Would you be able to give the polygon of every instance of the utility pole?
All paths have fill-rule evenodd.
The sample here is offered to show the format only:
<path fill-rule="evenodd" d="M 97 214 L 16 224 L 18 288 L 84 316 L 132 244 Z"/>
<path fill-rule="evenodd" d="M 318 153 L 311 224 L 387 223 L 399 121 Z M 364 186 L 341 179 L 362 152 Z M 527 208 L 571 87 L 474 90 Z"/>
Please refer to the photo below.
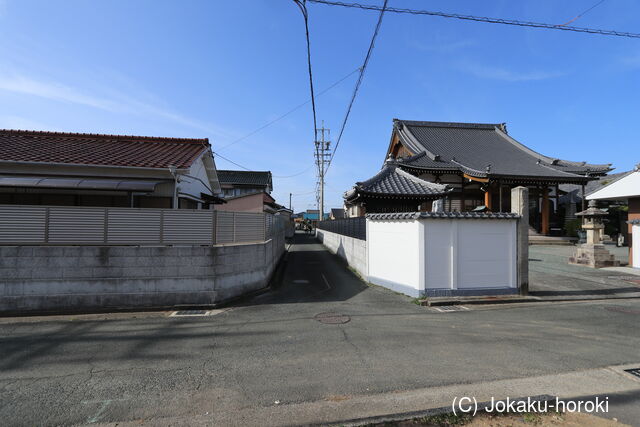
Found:
<path fill-rule="evenodd" d="M 315 151 L 314 155 L 316 160 L 316 164 L 318 168 L 318 192 L 319 190 L 318 201 L 319 221 L 323 220 L 324 216 L 324 177 L 326 169 L 326 164 L 331 155 L 330 150 L 330 139 L 329 141 L 330 130 L 324 128 L 324 121 L 321 129 L 317 129 L 316 137 L 314 143 L 315 147 Z M 325 134 L 326 132 L 326 139 L 325 140 Z"/>
<path fill-rule="evenodd" d="M 290 193 L 289 202 L 290 202 L 289 205 L 289 209 L 292 210 L 292 193 Z"/>

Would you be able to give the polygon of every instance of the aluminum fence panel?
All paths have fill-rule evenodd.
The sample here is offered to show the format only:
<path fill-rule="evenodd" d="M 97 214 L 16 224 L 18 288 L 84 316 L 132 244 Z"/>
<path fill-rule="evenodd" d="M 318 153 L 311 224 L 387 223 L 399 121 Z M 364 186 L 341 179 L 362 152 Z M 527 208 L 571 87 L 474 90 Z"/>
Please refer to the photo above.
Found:
<path fill-rule="evenodd" d="M 216 244 L 233 243 L 235 240 L 235 234 L 234 217 L 235 213 L 233 212 L 218 211 L 216 214 Z"/>
<path fill-rule="evenodd" d="M 208 245 L 213 244 L 214 211 L 200 210 L 202 211 L 175 210 L 164 210 L 162 213 L 162 243 L 167 244 L 195 244 Z"/>
<path fill-rule="evenodd" d="M 0 244 L 17 243 L 38 243 L 46 241 L 46 219 L 47 211 L 45 207 L 35 206 L 26 206 L 0 205 Z"/>
<path fill-rule="evenodd" d="M 105 244 L 106 224 L 106 209 L 102 208 L 55 207 L 49 207 L 48 236 L 48 243 L 53 243 L 101 244 Z"/>
<path fill-rule="evenodd" d="M 138 209 L 124 208 L 118 209 L 110 208 L 108 211 L 108 223 L 107 244 L 146 244 L 161 243 L 160 236 L 160 230 L 161 214 L 160 210 L 150 209 Z"/>
<path fill-rule="evenodd" d="M 137 208 L 100 208 L 96 207 L 0 205 L 0 244 L 30 245 L 49 244 L 82 245 L 167 245 L 181 244 L 205 245 L 265 241 L 284 229 L 279 218 L 262 213 L 232 212 L 205 210 L 145 209 Z"/>
<path fill-rule="evenodd" d="M 245 213 L 239 212 L 235 214 L 235 221 L 236 227 L 235 238 L 235 242 L 250 241 L 265 241 L 265 222 L 264 220 L 265 214 L 261 213 Z"/>

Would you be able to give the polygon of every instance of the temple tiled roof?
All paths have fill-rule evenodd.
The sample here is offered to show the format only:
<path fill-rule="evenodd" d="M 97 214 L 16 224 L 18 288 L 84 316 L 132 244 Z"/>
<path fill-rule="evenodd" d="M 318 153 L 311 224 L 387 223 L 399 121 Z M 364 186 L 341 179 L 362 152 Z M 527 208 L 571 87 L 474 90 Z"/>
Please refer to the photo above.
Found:
<path fill-rule="evenodd" d="M 179 168 L 187 168 L 205 151 L 209 149 L 208 139 L 195 139 L 118 135 L 32 131 L 18 130 L 0 130 L 0 162 L 91 165 L 150 168 L 165 168 L 172 166 Z"/>
<path fill-rule="evenodd" d="M 358 194 L 376 195 L 381 196 L 412 197 L 428 199 L 438 199 L 443 197 L 451 191 L 446 185 L 437 184 L 425 181 L 399 168 L 398 163 L 392 160 L 388 160 L 383 167 L 381 171 L 371 178 L 365 181 L 359 182 L 350 190 L 345 193 L 345 198 L 349 199 Z"/>
<path fill-rule="evenodd" d="M 602 175 L 611 170 L 610 164 L 589 164 L 585 162 L 575 162 L 557 159 L 542 155 L 528 148 L 508 135 L 505 124 L 488 124 L 409 121 L 394 119 L 394 129 L 403 145 L 415 155 L 399 159 L 401 167 L 437 171 L 457 171 L 476 177 L 526 177 L 550 180 L 557 182 L 585 182 L 585 176 Z"/>
<path fill-rule="evenodd" d="M 424 218 L 447 219 L 453 219 L 457 218 L 466 219 L 515 219 L 520 218 L 519 214 L 507 212 L 488 213 L 474 212 L 404 212 L 402 213 L 378 213 L 366 214 L 367 218 L 374 220 L 384 220 L 395 219 L 400 220 Z"/>

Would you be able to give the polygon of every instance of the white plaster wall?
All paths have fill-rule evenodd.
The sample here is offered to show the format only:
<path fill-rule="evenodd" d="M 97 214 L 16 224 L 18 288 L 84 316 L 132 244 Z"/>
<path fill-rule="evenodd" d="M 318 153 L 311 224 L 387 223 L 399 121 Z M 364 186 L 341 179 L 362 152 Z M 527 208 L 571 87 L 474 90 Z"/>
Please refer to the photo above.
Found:
<path fill-rule="evenodd" d="M 632 262 L 632 267 L 640 269 L 640 225 L 635 223 L 632 227 L 632 241 L 634 245 L 632 255 L 633 255 Z"/>
<path fill-rule="evenodd" d="M 329 232 L 325 230 L 317 229 L 316 234 L 317 238 L 333 253 L 346 260 L 350 267 L 356 270 L 361 277 L 366 278 L 368 274 L 367 259 L 367 241 L 335 233 Z"/>
<path fill-rule="evenodd" d="M 398 220 L 388 221 L 367 219 L 367 235 L 369 282 L 390 288 L 394 290 L 411 296 L 418 297 L 421 289 L 421 276 L 420 272 L 421 256 L 420 244 L 421 240 L 420 225 L 417 220 Z"/>

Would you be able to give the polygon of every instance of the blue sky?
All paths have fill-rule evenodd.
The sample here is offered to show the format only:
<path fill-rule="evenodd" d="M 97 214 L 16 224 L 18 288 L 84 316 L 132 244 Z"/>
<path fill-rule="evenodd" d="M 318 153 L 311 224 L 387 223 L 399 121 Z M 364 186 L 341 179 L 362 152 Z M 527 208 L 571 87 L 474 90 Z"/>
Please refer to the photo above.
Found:
<path fill-rule="evenodd" d="M 284 205 L 292 191 L 295 211 L 313 208 L 315 182 L 312 154 L 312 119 L 309 105 L 250 137 L 225 149 L 221 148 L 309 99 L 303 20 L 292 0 L 175 1 L 0 0 L 0 127 L 28 129 L 209 138 L 215 151 L 254 170 L 271 170 L 276 177 L 274 195 Z M 387 14 L 344 137 L 327 178 L 327 206 L 340 207 L 342 191 L 379 171 L 389 140 L 393 118 L 440 121 L 507 122 L 510 135 L 543 154 L 573 160 L 614 164 L 618 171 L 631 169 L 640 159 L 637 127 L 640 109 L 640 40 L 467 22 L 440 18 Z M 316 91 L 322 90 L 361 65 L 378 13 L 308 4 Z M 416 8 L 563 24 L 594 4 L 597 0 L 532 0 L 515 2 L 508 0 L 390 0 L 390 6 Z M 607 0 L 572 25 L 639 32 L 640 2 L 632 0 Z M 356 79 L 355 74 L 317 99 L 318 117 L 336 136 Z M 218 168 L 237 168 L 218 157 Z M 382 0 L 360 0 L 364 3 L 382 5 Z M 305 172 L 293 178 L 276 178 Z"/>

